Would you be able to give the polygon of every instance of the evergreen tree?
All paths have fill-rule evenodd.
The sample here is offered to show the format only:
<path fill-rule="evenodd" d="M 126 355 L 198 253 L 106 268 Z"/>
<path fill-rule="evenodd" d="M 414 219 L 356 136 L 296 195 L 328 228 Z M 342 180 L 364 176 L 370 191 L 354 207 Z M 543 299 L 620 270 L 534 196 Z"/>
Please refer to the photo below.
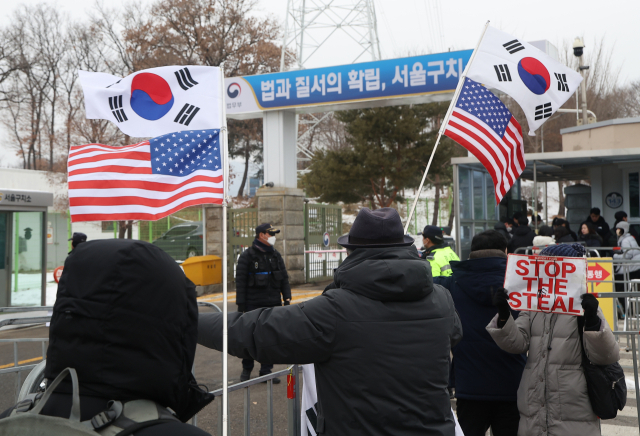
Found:
<path fill-rule="evenodd" d="M 417 188 L 435 142 L 440 122 L 447 110 L 446 102 L 417 105 L 386 107 L 336 112 L 335 117 L 345 124 L 348 146 L 341 149 L 318 151 L 311 162 L 310 171 L 303 178 L 303 184 L 309 196 L 318 197 L 321 202 L 369 202 L 373 208 L 390 206 L 393 202 L 402 201 L 401 192 L 407 188 Z M 440 174 L 442 180 L 450 177 L 450 159 L 455 151 L 454 143 L 444 137 L 434 158 L 430 175 Z"/>

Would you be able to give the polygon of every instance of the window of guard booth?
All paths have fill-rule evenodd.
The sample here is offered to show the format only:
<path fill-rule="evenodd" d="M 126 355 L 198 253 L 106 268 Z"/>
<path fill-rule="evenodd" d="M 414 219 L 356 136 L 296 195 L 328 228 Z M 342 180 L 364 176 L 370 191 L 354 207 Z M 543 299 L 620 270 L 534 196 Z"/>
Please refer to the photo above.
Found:
<path fill-rule="evenodd" d="M 487 218 L 489 221 L 498 220 L 498 209 L 496 203 L 495 192 L 492 177 L 487 173 L 485 173 L 485 184 L 486 200 L 486 204 Z"/>
<path fill-rule="evenodd" d="M 461 219 L 472 219 L 471 210 L 471 206 L 472 202 L 470 186 L 470 170 L 460 166 L 459 171 L 459 186 L 460 216 Z"/>
<path fill-rule="evenodd" d="M 42 281 L 43 245 L 42 224 L 43 212 L 13 212 L 13 225 L 11 251 L 12 261 L 10 306 L 37 306 L 41 304 L 42 298 Z"/>
<path fill-rule="evenodd" d="M 460 246 L 461 259 L 463 260 L 467 259 L 470 252 L 471 242 L 472 237 L 471 232 L 471 227 L 468 225 L 462 225 L 460 228 L 460 240 L 461 248 Z"/>
<path fill-rule="evenodd" d="M 636 172 L 631 172 L 633 173 L 629 173 L 629 185 L 630 217 L 636 218 L 640 217 L 640 173 Z"/>
<path fill-rule="evenodd" d="M 473 216 L 474 220 L 484 220 L 486 217 L 484 208 L 485 204 L 484 195 L 484 173 L 479 171 L 473 171 Z"/>

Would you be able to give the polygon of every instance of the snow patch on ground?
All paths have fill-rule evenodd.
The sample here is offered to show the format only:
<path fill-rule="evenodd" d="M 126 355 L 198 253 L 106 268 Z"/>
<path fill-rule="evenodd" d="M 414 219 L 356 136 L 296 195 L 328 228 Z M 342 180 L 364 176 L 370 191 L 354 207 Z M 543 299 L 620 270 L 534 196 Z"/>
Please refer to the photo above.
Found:
<path fill-rule="evenodd" d="M 41 306 L 41 273 L 35 273 L 31 274 L 27 273 L 20 273 L 18 276 L 18 291 L 11 291 L 11 306 Z M 52 306 L 55 302 L 58 285 L 52 280 L 46 283 L 46 306 Z M 51 273 L 47 273 L 47 280 L 51 277 Z"/>

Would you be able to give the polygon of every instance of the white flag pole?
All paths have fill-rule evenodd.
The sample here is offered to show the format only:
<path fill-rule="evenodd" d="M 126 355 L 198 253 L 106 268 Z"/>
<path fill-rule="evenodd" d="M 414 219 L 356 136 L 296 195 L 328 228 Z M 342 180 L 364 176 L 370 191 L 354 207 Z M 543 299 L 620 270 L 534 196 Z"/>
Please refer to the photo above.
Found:
<path fill-rule="evenodd" d="M 227 436 L 228 432 L 228 325 L 228 291 L 227 284 L 228 280 L 227 225 L 228 187 L 228 143 L 225 94 L 224 69 L 224 62 L 220 66 L 221 87 L 220 90 L 222 123 L 221 128 L 221 141 L 223 165 L 223 183 L 222 222 L 222 245 L 223 257 L 222 261 L 223 269 L 222 273 L 223 285 L 223 327 L 222 331 L 223 337 L 223 373 L 222 422 L 223 426 L 222 435 Z"/>
<path fill-rule="evenodd" d="M 491 21 L 487 21 L 477 45 L 473 52 L 469 61 L 460 78 L 447 112 L 441 124 L 437 138 L 422 179 L 407 219 L 405 226 L 404 233 L 406 234 L 412 218 L 429 170 L 438 145 L 448 123 L 451 114 L 455 106 L 468 71 L 476 55 L 478 47 L 480 46 L 490 22 Z"/>

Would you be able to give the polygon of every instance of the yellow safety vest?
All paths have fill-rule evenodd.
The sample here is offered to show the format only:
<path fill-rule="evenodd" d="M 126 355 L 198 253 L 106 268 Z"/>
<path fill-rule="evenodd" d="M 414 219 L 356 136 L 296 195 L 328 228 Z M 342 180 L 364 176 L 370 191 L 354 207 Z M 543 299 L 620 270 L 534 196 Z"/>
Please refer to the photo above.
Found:
<path fill-rule="evenodd" d="M 448 246 L 435 249 L 427 255 L 427 259 L 430 263 L 432 271 L 432 277 L 445 276 L 452 276 L 452 270 L 450 265 L 450 261 L 458 261 L 460 260 L 456 253 Z"/>

